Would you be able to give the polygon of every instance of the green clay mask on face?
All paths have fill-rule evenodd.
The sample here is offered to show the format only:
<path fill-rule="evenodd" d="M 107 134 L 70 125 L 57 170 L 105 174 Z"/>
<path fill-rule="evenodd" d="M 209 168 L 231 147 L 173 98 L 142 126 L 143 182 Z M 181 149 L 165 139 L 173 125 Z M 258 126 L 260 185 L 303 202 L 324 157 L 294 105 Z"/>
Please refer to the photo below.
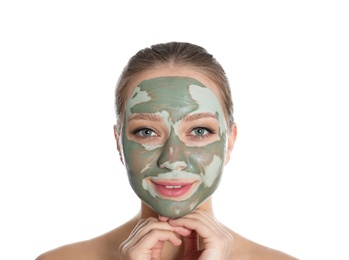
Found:
<path fill-rule="evenodd" d="M 186 77 L 160 77 L 142 81 L 135 89 L 126 105 L 124 124 L 122 132 L 122 147 L 130 184 L 138 197 L 159 214 L 171 218 L 177 218 L 188 214 L 209 198 L 219 185 L 224 165 L 227 139 L 227 127 L 223 110 L 217 97 L 211 90 L 195 79 Z"/>

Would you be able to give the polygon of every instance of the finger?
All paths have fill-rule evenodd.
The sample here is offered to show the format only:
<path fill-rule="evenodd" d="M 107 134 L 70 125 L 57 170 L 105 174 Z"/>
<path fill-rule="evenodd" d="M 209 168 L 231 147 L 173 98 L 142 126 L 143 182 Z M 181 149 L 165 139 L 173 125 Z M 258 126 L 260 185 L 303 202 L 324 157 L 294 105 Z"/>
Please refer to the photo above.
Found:
<path fill-rule="evenodd" d="M 120 245 L 119 250 L 124 259 L 144 259 L 151 259 L 148 257 L 152 255 L 152 259 L 160 259 L 161 252 L 163 248 L 164 241 L 168 241 L 170 243 L 174 246 L 179 246 L 182 242 L 173 231 L 167 230 L 153 229 L 148 232 L 144 232 L 149 228 L 149 225 L 155 224 L 150 221 L 146 227 L 145 225 L 142 229 L 140 229 L 131 236 L 130 236 Z M 167 222 L 161 224 L 165 224 L 173 229 L 178 229 L 171 227 Z"/>
<path fill-rule="evenodd" d="M 174 246 L 179 246 L 182 242 L 174 233 L 170 231 L 153 230 L 145 236 L 140 239 L 139 242 L 135 243 L 130 242 L 119 250 L 122 257 L 122 259 L 161 259 L 161 253 L 166 240 Z"/>
<path fill-rule="evenodd" d="M 211 225 L 221 232 L 226 236 L 231 238 L 232 240 L 233 238 L 231 234 L 227 228 L 227 227 L 223 225 L 223 224 L 216 220 L 214 216 L 209 212 L 205 210 L 199 210 L 199 213 L 203 215 L 205 215 L 205 220 L 209 221 Z"/>
<path fill-rule="evenodd" d="M 188 236 L 191 232 L 192 231 L 183 227 L 174 227 L 174 232 L 178 233 L 180 235 L 184 236 Z M 169 218 L 164 216 L 159 216 L 158 218 L 160 222 L 168 222 L 169 220 Z"/>
<path fill-rule="evenodd" d="M 138 242 L 141 238 L 141 236 L 139 236 L 143 233 L 139 233 L 151 222 L 157 222 L 157 219 L 150 217 L 151 218 L 143 219 L 139 220 L 135 227 L 134 228 L 131 232 L 126 240 L 121 243 L 119 249 L 124 251 L 129 248 L 131 247 Z"/>
<path fill-rule="evenodd" d="M 188 257 L 192 257 L 196 255 L 197 252 L 200 252 L 200 256 L 204 259 L 228 259 L 231 249 L 230 249 L 233 241 L 233 237 L 230 233 L 228 229 L 215 219 L 211 213 L 204 210 L 195 210 L 195 211 L 181 218 L 169 220 L 169 224 L 173 226 L 182 226 L 186 228 L 191 229 L 196 232 L 198 236 L 202 239 L 203 246 L 203 250 L 188 252 Z M 193 239 L 185 240 L 185 244 L 186 243 L 189 242 L 188 247 L 195 247 L 195 240 Z"/>
<path fill-rule="evenodd" d="M 184 236 L 190 234 L 191 231 L 184 227 L 178 226 L 180 227 L 176 227 L 172 226 L 167 222 L 161 222 L 157 220 L 156 221 L 152 221 L 150 222 L 141 229 L 138 230 L 137 235 L 143 236 L 148 233 L 152 230 L 161 230 L 175 232 L 179 234 Z"/>
<path fill-rule="evenodd" d="M 190 232 L 191 231 L 183 227 L 175 227 L 171 226 L 168 222 L 160 222 L 155 218 L 148 218 L 147 220 L 139 222 L 138 226 L 133 230 L 125 243 L 125 244 L 129 241 L 133 240 L 133 243 L 138 243 L 140 239 L 153 230 L 159 230 L 175 232 L 183 236 L 187 236 Z"/>
<path fill-rule="evenodd" d="M 189 235 L 184 237 L 184 243 L 185 247 L 184 248 L 184 255 L 187 255 L 192 252 L 200 250 L 199 249 L 199 238 L 197 232 L 193 230 Z"/>
<path fill-rule="evenodd" d="M 216 232 L 218 233 L 223 232 L 221 233 L 226 233 L 226 231 L 222 224 L 215 219 L 212 213 L 208 212 L 209 211 L 199 209 L 195 212 L 198 216 L 202 222 L 203 222 L 214 230 L 218 231 Z"/>
<path fill-rule="evenodd" d="M 169 221 L 169 225 L 177 227 L 181 226 L 196 231 L 200 237 L 205 238 L 212 237 L 212 235 L 216 236 L 220 236 L 221 232 L 226 233 L 226 231 L 222 228 L 220 223 L 216 220 L 214 218 L 211 214 L 204 210 L 199 209 L 181 218 L 170 220 Z"/>
<path fill-rule="evenodd" d="M 139 231 L 143 229 L 148 223 L 152 221 L 156 221 L 156 219 L 150 218 L 146 219 L 141 219 L 137 224 L 133 230 L 132 230 L 127 239 L 120 244 L 119 249 L 122 250 L 123 250 L 132 246 L 132 244 L 136 243 L 138 242 L 140 238 L 138 237 L 137 239 L 137 234 L 139 234 Z"/>
<path fill-rule="evenodd" d="M 151 230 L 146 236 L 142 237 L 138 243 L 137 242 L 137 246 L 144 248 L 152 249 L 157 245 L 159 241 L 166 241 L 170 242 L 173 246 L 178 246 L 182 243 L 181 239 L 177 237 L 174 233 L 170 231 L 160 230 Z"/>
<path fill-rule="evenodd" d="M 159 215 L 158 219 L 160 219 L 158 220 L 162 222 L 166 222 L 170 219 L 168 217 L 162 216 Z"/>
<path fill-rule="evenodd" d="M 174 227 L 183 227 L 192 230 L 197 231 L 198 235 L 204 238 L 208 237 L 213 234 L 212 233 L 212 228 L 206 223 L 199 219 L 199 217 L 195 217 L 187 215 L 187 216 L 181 218 L 169 220 L 169 224 Z"/>
<path fill-rule="evenodd" d="M 157 221 L 155 218 L 149 217 L 151 218 L 143 219 L 139 220 L 134 229 L 131 231 L 130 236 L 132 236 L 149 223 L 149 222 L 154 221 L 154 222 Z"/>

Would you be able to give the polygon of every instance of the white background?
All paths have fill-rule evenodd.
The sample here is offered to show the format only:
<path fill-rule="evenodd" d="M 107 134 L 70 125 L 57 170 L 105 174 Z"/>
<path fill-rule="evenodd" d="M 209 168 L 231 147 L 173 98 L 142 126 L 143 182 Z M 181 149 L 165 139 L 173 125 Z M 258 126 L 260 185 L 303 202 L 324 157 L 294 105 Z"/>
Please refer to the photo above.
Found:
<path fill-rule="evenodd" d="M 2 1 L 0 5 L 1 46 L 0 51 L 0 210 L 0 259 L 33 259 L 40 253 L 64 244 L 91 238 L 113 229 L 136 214 L 140 203 L 129 186 L 126 173 L 118 158 L 111 127 L 115 124 L 113 100 L 114 86 L 129 57 L 140 49 L 155 43 L 171 41 L 187 41 L 201 45 L 216 56 L 226 70 L 231 82 L 239 134 L 231 160 L 225 171 L 221 185 L 213 198 L 217 218 L 232 229 L 251 240 L 284 251 L 301 259 L 349 259 L 347 235 L 349 231 L 348 219 L 349 129 L 348 74 L 349 70 L 348 7 L 345 1 L 278 0 L 212 1 L 41 1 Z"/>

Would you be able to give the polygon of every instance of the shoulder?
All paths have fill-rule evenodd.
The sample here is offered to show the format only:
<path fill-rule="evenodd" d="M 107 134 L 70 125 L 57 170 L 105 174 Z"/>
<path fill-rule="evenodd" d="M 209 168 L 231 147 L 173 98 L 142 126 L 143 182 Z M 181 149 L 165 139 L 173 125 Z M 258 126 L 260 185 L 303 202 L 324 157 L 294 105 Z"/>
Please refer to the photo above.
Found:
<path fill-rule="evenodd" d="M 44 253 L 36 258 L 36 260 L 50 260 L 67 259 L 71 260 L 78 259 L 85 259 L 85 256 L 88 255 L 88 251 L 89 245 L 88 247 L 88 242 L 84 241 L 85 242 L 80 242 L 63 246 L 56 248 Z"/>
<path fill-rule="evenodd" d="M 119 255 L 118 245 L 123 238 L 123 236 L 119 229 L 115 229 L 107 233 L 95 238 L 88 240 L 65 245 L 51 250 L 44 253 L 38 256 L 36 260 L 78 260 L 85 259 L 83 260 L 118 259 L 118 253 Z"/>
<path fill-rule="evenodd" d="M 36 260 L 56 260 L 60 259 L 73 260 L 84 259 L 88 260 L 107 259 L 102 255 L 106 253 L 105 252 L 102 247 L 98 240 L 88 240 L 66 245 L 56 248 L 44 253 L 36 258 Z"/>
<path fill-rule="evenodd" d="M 280 251 L 262 246 L 261 245 L 258 251 L 258 249 L 254 251 L 251 252 L 251 258 L 249 259 L 255 260 L 253 259 L 260 260 L 268 260 L 272 259 L 283 260 L 296 260 L 298 259 L 285 253 Z"/>
<path fill-rule="evenodd" d="M 65 245 L 51 250 L 44 253 L 37 257 L 36 260 L 82 260 L 80 259 L 89 260 L 98 260 L 102 259 L 106 260 L 110 259 L 113 260 L 118 259 L 119 255 L 119 246 L 127 237 L 132 230 L 134 225 L 134 221 L 132 220 L 123 225 L 109 232 L 89 240 L 74 243 Z"/>
<path fill-rule="evenodd" d="M 233 232 L 234 241 L 233 254 L 233 259 L 259 260 L 296 260 L 297 258 L 275 249 L 270 248 L 259 244 L 243 237 Z"/>

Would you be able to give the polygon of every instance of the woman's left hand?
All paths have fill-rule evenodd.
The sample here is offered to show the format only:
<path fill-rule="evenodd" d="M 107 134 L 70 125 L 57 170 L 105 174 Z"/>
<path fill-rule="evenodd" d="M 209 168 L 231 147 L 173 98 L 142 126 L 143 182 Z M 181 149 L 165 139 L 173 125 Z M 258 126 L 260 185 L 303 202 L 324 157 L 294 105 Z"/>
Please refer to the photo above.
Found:
<path fill-rule="evenodd" d="M 198 209 L 181 218 L 168 220 L 168 222 L 171 226 L 178 227 L 183 227 L 192 230 L 191 234 L 185 237 L 184 236 L 185 254 L 185 259 L 211 260 L 213 259 L 228 260 L 231 252 L 233 241 L 233 237 L 227 228 L 216 220 L 212 214 L 202 209 Z M 199 248 L 199 236 L 202 240 L 202 249 Z"/>

